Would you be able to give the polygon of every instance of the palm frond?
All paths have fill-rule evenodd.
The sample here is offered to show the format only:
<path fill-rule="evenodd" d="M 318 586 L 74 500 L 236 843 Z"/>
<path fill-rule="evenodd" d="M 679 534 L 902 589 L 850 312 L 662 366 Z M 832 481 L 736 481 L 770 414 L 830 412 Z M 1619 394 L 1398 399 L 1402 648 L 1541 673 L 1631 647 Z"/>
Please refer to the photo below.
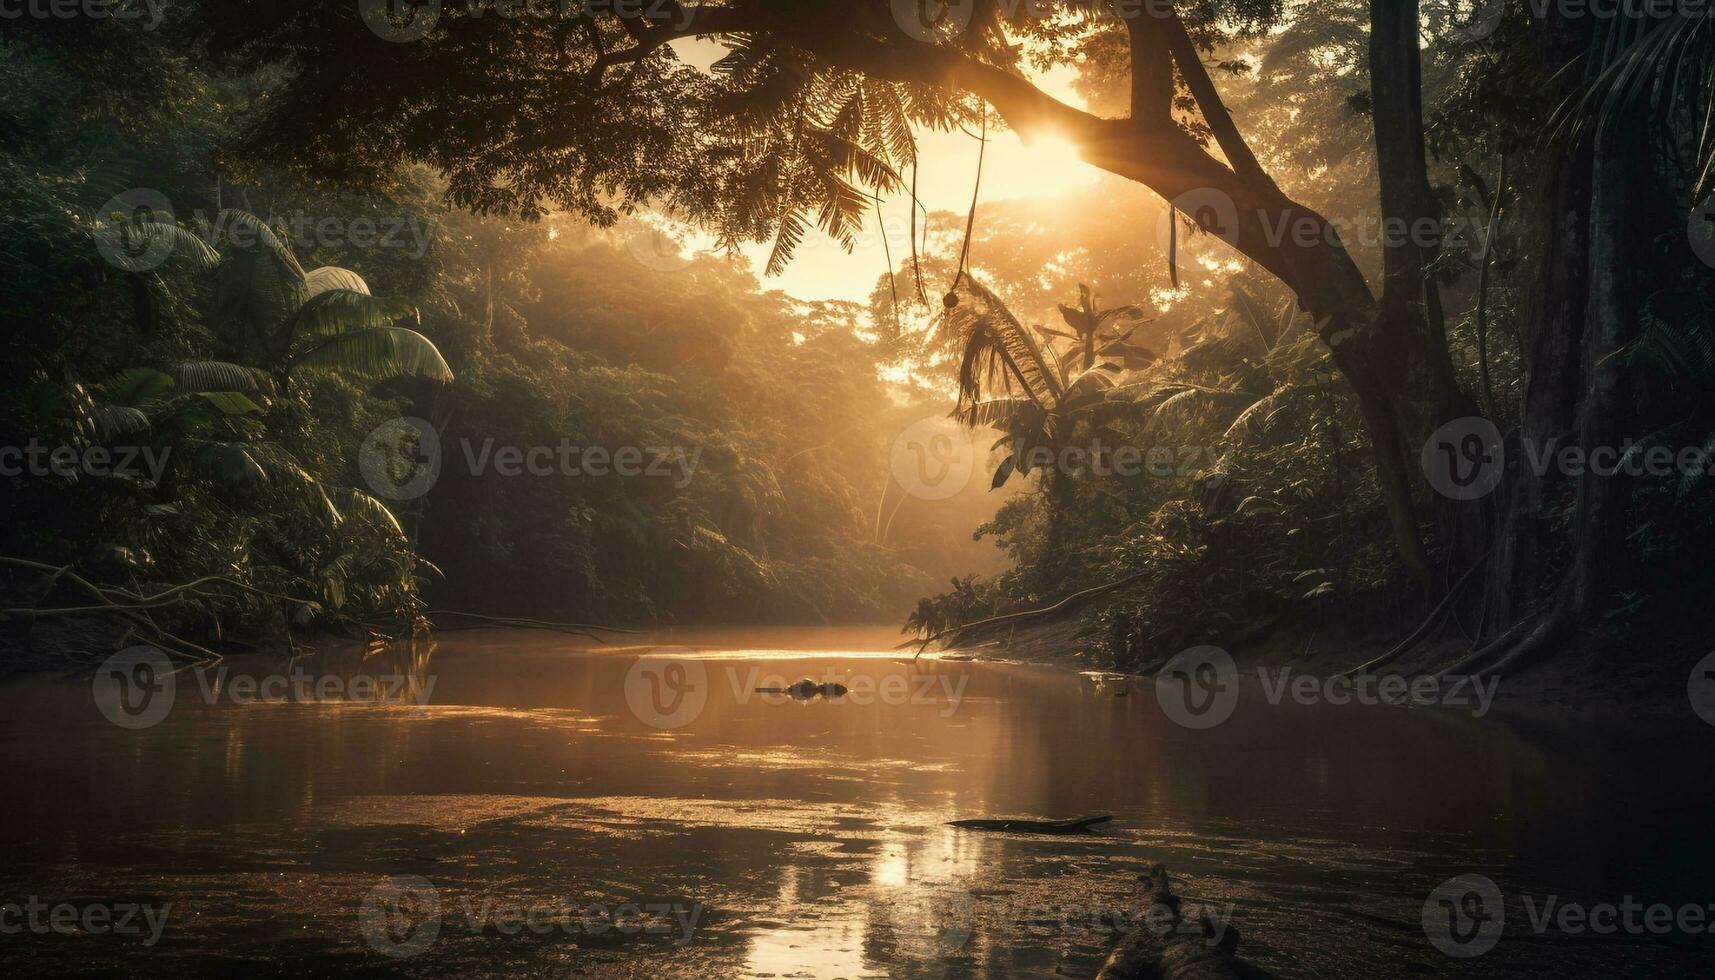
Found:
<path fill-rule="evenodd" d="M 155 268 L 165 256 L 173 255 L 186 257 L 198 268 L 214 268 L 220 257 L 212 247 L 193 231 L 172 223 L 150 220 L 130 220 L 120 217 L 96 222 L 96 236 L 114 245 L 103 253 L 125 272 L 143 272 Z"/>
<path fill-rule="evenodd" d="M 1267 423 L 1274 409 L 1281 399 L 1280 393 L 1274 393 L 1258 399 L 1244 408 L 1223 433 L 1222 440 L 1231 440 L 1236 438 L 1266 435 Z"/>
<path fill-rule="evenodd" d="M 1681 502 L 1685 501 L 1705 479 L 1711 468 L 1699 466 L 1686 467 L 1682 473 L 1675 492 L 1676 499 Z M 1701 447 L 1702 459 L 1709 459 L 1715 456 L 1715 433 L 1711 433 Z"/>
<path fill-rule="evenodd" d="M 195 397 L 211 406 L 224 415 L 235 416 L 260 414 L 263 409 L 243 393 L 232 391 L 206 391 L 196 393 Z"/>
<path fill-rule="evenodd" d="M 294 347 L 317 340 L 351 332 L 391 327 L 397 320 L 417 315 L 411 303 L 395 298 L 377 298 L 364 293 L 342 288 L 331 288 L 312 296 L 292 315 L 285 329 Z"/>
<path fill-rule="evenodd" d="M 1663 129 L 1673 129 L 1680 111 L 1702 120 L 1702 131 L 1697 138 L 1695 172 L 1691 174 L 1692 204 L 1700 203 L 1715 184 L 1715 131 L 1710 124 L 1715 108 L 1715 41 L 1708 19 L 1701 11 L 1676 10 L 1672 16 L 1615 18 L 1609 26 L 1608 44 L 1594 77 L 1582 92 L 1570 97 L 1550 118 L 1554 134 L 1572 137 L 1585 128 L 1611 119 L 1650 118 Z"/>
<path fill-rule="evenodd" d="M 184 362 L 174 366 L 173 379 L 180 390 L 190 392 L 221 391 L 234 391 L 252 394 L 266 394 L 272 391 L 272 381 L 264 371 L 230 362 L 210 361 Z"/>
<path fill-rule="evenodd" d="M 141 409 L 127 405 L 98 405 L 93 408 L 93 417 L 97 434 L 103 439 L 110 439 L 122 435 L 144 432 L 150 429 L 152 424 L 148 415 Z"/>
<path fill-rule="evenodd" d="M 289 247 L 262 219 L 243 211 L 222 210 L 216 224 L 217 239 L 224 251 L 216 281 L 214 304 L 215 318 L 229 333 L 229 339 L 247 361 L 259 355 L 271 358 L 283 355 L 291 337 L 280 337 L 281 329 L 302 304 L 306 293 L 306 276 Z"/>
<path fill-rule="evenodd" d="M 1041 407 L 1029 398 L 1019 397 L 1000 397 L 977 402 L 958 410 L 957 420 L 970 427 L 986 426 L 1008 431 L 1019 429 L 1035 429 L 1040 427 L 1045 414 Z"/>
<path fill-rule="evenodd" d="M 1262 303 L 1236 283 L 1229 283 L 1231 302 L 1229 306 L 1230 313 L 1241 323 L 1249 327 L 1261 344 L 1262 350 L 1265 354 L 1272 349 L 1279 333 L 1272 316 Z"/>
<path fill-rule="evenodd" d="M 1046 407 L 1059 402 L 1063 390 L 1057 373 L 1034 338 L 995 295 L 970 275 L 965 275 L 960 288 L 960 302 L 947 313 L 948 323 L 964 337 L 964 352 L 958 375 L 960 404 L 979 400 L 985 387 L 991 387 L 998 380 L 1003 387 L 1016 384 L 1023 395 Z"/>
<path fill-rule="evenodd" d="M 175 387 L 175 379 L 162 371 L 145 367 L 135 367 L 120 371 L 101 386 L 105 401 L 116 406 L 139 407 L 164 400 L 172 395 Z"/>
<path fill-rule="evenodd" d="M 331 290 L 345 290 L 370 296 L 370 291 L 365 281 L 355 272 L 340 267 L 324 266 L 311 271 L 305 276 L 306 299 Z"/>
<path fill-rule="evenodd" d="M 1624 356 L 1628 362 L 1660 374 L 1678 383 L 1707 388 L 1715 387 L 1715 322 L 1697 294 L 1687 288 L 1673 288 L 1652 294 L 1645 302 L 1641 317 L 1642 323 L 1638 337 L 1625 351 Z"/>
<path fill-rule="evenodd" d="M 341 373 L 376 380 L 405 376 L 418 376 L 445 383 L 453 380 L 453 373 L 432 341 L 413 330 L 397 327 L 383 327 L 343 333 L 328 338 L 296 355 L 291 362 L 292 369 Z"/>
<path fill-rule="evenodd" d="M 1114 389 L 1113 370 L 1111 365 L 1100 364 L 1082 371 L 1071 378 L 1057 407 L 1066 414 L 1074 413 L 1084 406 L 1105 400 L 1109 392 Z"/>
<path fill-rule="evenodd" d="M 350 488 L 342 490 L 341 496 L 348 510 L 365 515 L 403 537 L 404 532 L 395 515 L 383 502 L 374 497 Z"/>

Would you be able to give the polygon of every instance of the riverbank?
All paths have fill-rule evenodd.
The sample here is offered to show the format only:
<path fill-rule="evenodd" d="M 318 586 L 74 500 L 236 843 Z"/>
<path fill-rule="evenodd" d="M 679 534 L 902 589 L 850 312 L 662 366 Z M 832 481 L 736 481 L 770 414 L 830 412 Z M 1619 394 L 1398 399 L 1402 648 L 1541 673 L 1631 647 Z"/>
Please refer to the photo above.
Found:
<path fill-rule="evenodd" d="M 1520 670 L 1489 674 L 1485 683 L 1493 685 L 1495 703 L 1511 711 L 1596 714 L 1669 724 L 1700 722 L 1687 699 L 1687 683 L 1693 669 L 1711 648 L 1693 636 L 1641 649 L 1585 633 L 1574 650 Z M 1369 617 L 1324 616 L 1321 622 L 1281 622 L 1224 636 L 1212 635 L 1209 642 L 1231 654 L 1241 676 L 1266 685 L 1308 676 L 1324 680 L 1339 676 L 1393 648 L 1417 623 L 1382 624 Z M 1092 652 L 1090 608 L 973 629 L 936 655 L 1053 666 L 1078 671 L 1106 670 Z M 1378 678 L 1396 676 L 1405 680 L 1431 676 L 1462 659 L 1472 644 L 1449 619 L 1438 633 L 1400 657 L 1369 672 Z M 1155 668 L 1179 651 L 1163 650 Z"/>
<path fill-rule="evenodd" d="M 1698 722 L 1686 696 L 1689 675 L 1709 649 L 1692 637 L 1640 650 L 1586 633 L 1579 649 L 1522 670 L 1491 673 L 1484 681 L 1484 699 L 1508 711 L 1595 715 L 1665 724 Z M 1209 643 L 1230 653 L 1242 678 L 1268 688 L 1308 676 L 1326 682 L 1393 648 L 1415 624 L 1385 621 L 1373 615 L 1328 615 L 1312 622 L 1279 621 L 1209 638 Z M 967 630 L 952 646 L 932 645 L 926 656 L 955 661 L 962 658 L 1052 667 L 1072 671 L 1109 671 L 1092 651 L 1092 607 L 1074 609 Z M 128 625 L 122 617 L 95 614 L 56 616 L 0 636 L 0 681 L 37 674 L 64 675 L 88 671 L 124 644 Z M 1396 677 L 1403 681 L 1430 676 L 1462 658 L 1471 645 L 1449 618 L 1438 633 L 1410 651 L 1370 672 L 1377 678 Z M 852 651 L 892 647 L 909 642 L 907 635 L 892 636 L 890 625 L 776 628 L 792 648 Z M 733 648 L 748 628 L 679 626 L 611 639 L 619 647 Z M 324 634 L 296 638 L 294 646 L 277 637 L 211 641 L 221 653 L 286 656 L 361 646 L 351 639 Z M 530 631 L 510 631 L 519 643 L 532 643 Z M 462 629 L 435 633 L 437 639 L 463 636 Z M 1179 651 L 1163 650 L 1154 670 Z M 899 656 L 910 656 L 916 647 L 905 645 Z"/>

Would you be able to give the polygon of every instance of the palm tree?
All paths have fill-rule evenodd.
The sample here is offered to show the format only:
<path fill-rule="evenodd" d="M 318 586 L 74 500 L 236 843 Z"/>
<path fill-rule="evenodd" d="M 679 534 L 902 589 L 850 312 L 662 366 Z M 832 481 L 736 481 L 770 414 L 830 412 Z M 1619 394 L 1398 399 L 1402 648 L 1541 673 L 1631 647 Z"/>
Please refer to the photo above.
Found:
<path fill-rule="evenodd" d="M 268 565 L 269 574 L 289 576 L 297 593 L 320 594 L 321 607 L 335 612 L 350 604 L 365 610 L 399 609 L 406 622 L 414 615 L 417 559 L 400 524 L 385 503 L 319 474 L 280 439 L 281 416 L 269 409 L 285 401 L 296 406 L 287 419 L 308 409 L 296 378 L 325 373 L 372 381 L 409 375 L 450 382 L 453 374 L 432 341 L 395 323 L 416 311 L 402 300 L 374 297 L 359 274 L 330 266 L 305 273 L 287 243 L 255 215 L 225 210 L 214 228 L 197 233 L 165 222 L 114 215 L 111 224 L 96 223 L 93 232 L 131 279 L 167 288 L 153 269 L 163 249 L 201 269 L 215 268 L 214 318 L 224 329 L 237 361 L 186 361 L 165 368 L 131 367 L 91 386 L 40 379 L 32 389 L 45 414 L 65 423 L 76 441 L 94 443 L 128 433 L 161 448 L 163 486 L 141 485 L 150 500 L 127 539 L 150 541 L 155 522 L 213 509 L 241 529 L 201 542 L 254 575 L 253 536 L 295 557 L 291 563 Z M 294 614 L 301 621 L 321 610 L 301 609 Z M 132 254 L 156 261 L 126 264 Z"/>
<path fill-rule="evenodd" d="M 393 324 L 416 310 L 403 300 L 374 297 L 358 273 L 331 265 L 305 273 L 290 248 L 265 222 L 248 212 L 226 209 L 201 236 L 177 224 L 113 214 L 110 223 L 96 222 L 93 233 L 122 269 L 140 281 L 159 260 L 126 264 L 127 256 L 155 257 L 161 251 L 190 260 L 196 268 L 216 268 L 214 316 L 225 328 L 241 363 L 212 360 L 179 363 L 167 371 L 138 366 L 124 371 L 100 385 L 98 401 L 77 385 L 48 385 L 58 401 L 84 407 L 59 414 L 86 419 L 90 437 L 151 431 L 176 446 L 202 476 L 224 484 L 295 486 L 337 520 L 338 512 L 318 481 L 273 440 L 259 420 L 272 400 L 289 394 L 293 374 L 335 373 L 369 381 L 412 375 L 449 383 L 454 376 L 434 344 L 418 332 Z M 386 509 L 366 496 L 350 490 L 349 501 L 397 526 Z"/>
<path fill-rule="evenodd" d="M 295 373 L 332 372 L 373 380 L 412 375 L 449 383 L 454 376 L 434 344 L 417 331 L 394 325 L 401 319 L 417 317 L 415 309 L 402 299 L 374 297 L 363 279 L 354 271 L 328 266 L 305 273 L 288 244 L 263 221 L 245 211 L 222 211 L 218 228 L 224 249 L 217 277 L 214 309 L 241 361 L 266 369 L 283 383 Z"/>
<path fill-rule="evenodd" d="M 1128 341 L 1137 324 L 1119 332 L 1118 325 L 1142 312 L 1134 306 L 1098 312 L 1089 289 L 1081 285 L 1082 309 L 1060 308 L 1076 335 L 1038 327 L 1046 342 L 1041 345 L 992 292 L 967 275 L 961 287 L 965 299 L 949 311 L 949 322 L 964 338 L 964 350 L 958 374 L 957 418 L 969 427 L 992 426 L 1005 432 L 1000 444 L 1010 444 L 1011 451 L 995 471 L 991 487 L 1000 488 L 1013 473 L 1028 474 L 1033 468 L 1043 468 L 1046 488 L 1058 496 L 1066 485 L 1053 462 L 1043 466 L 1044 451 L 1056 463 L 1082 423 L 1098 430 L 1131 402 L 1114 378 L 1128 366 L 1151 363 L 1156 355 Z M 1077 345 L 1057 352 L 1051 342 L 1057 337 L 1074 339 Z M 984 392 L 998 387 L 1003 394 L 985 399 Z"/>

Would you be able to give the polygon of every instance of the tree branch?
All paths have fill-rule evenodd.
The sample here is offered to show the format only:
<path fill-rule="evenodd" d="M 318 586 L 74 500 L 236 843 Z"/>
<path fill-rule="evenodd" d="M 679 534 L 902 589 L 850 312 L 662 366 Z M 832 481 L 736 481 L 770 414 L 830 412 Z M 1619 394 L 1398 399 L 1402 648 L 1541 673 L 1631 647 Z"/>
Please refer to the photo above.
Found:
<path fill-rule="evenodd" d="M 1245 179 L 1255 182 L 1260 189 L 1280 193 L 1272 179 L 1261 166 L 1226 108 L 1183 23 L 1175 13 L 1163 19 L 1167 44 L 1204 118 L 1222 151 L 1235 171 Z"/>
<path fill-rule="evenodd" d="M 1212 189 L 1231 198 L 1238 216 L 1238 229 L 1218 229 L 1229 242 L 1299 294 L 1300 305 L 1320 321 L 1330 318 L 1344 329 L 1365 330 L 1374 299 L 1363 278 L 1332 234 L 1319 235 L 1307 248 L 1272 235 L 1265 221 L 1282 226 L 1305 220 L 1327 230 L 1327 219 L 1285 198 L 1257 162 L 1228 114 L 1178 17 L 1159 18 L 1167 45 L 1232 166 L 1222 162 L 1176 125 L 1143 131 L 1129 119 L 1106 119 L 1054 99 L 1020 74 L 946 45 L 920 42 L 900 34 L 886 39 L 866 30 L 840 30 L 779 8 L 696 6 L 650 14 L 650 21 L 672 38 L 721 34 L 769 35 L 799 46 L 832 65 L 883 80 L 927 85 L 967 92 L 989 102 L 1007 124 L 1020 133 L 1051 132 L 1070 142 L 1083 160 L 1096 167 L 1143 184 L 1170 201 L 1191 190 Z"/>
<path fill-rule="evenodd" d="M 1123 16 L 1128 34 L 1131 95 L 1131 120 L 1142 129 L 1161 129 L 1172 125 L 1173 61 L 1162 19 L 1140 9 L 1129 16 Z"/>

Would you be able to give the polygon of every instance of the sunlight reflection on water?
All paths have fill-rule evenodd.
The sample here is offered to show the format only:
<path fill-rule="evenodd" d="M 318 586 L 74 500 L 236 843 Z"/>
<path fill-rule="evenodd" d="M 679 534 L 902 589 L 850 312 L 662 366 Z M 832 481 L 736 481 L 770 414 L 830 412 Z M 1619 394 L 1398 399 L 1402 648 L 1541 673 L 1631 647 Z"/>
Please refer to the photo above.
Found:
<path fill-rule="evenodd" d="M 706 704 L 679 728 L 660 728 L 639 716 L 624 691 L 629 670 L 652 644 L 581 648 L 560 638 L 461 632 L 420 665 L 433 693 L 426 704 L 180 702 L 158 727 L 131 732 L 106 723 L 90 704 L 88 683 L 29 682 L 0 687 L 0 736 L 7 744 L 13 805 L 0 811 L 0 895 L 140 893 L 171 899 L 182 914 L 145 959 L 153 973 L 197 973 L 251 957 L 325 970 L 384 965 L 426 975 L 590 972 L 599 976 L 1090 976 L 1132 903 L 1132 875 L 1147 860 L 1168 863 L 1187 901 L 1230 907 L 1246 956 L 1288 976 L 1365 977 L 1444 965 L 1417 925 L 1425 893 L 1448 875 L 1470 871 L 1562 894 L 1696 895 L 1710 869 L 1708 752 L 1644 768 L 1606 733 L 1513 725 L 1404 708 L 1243 707 L 1222 727 L 1192 732 L 1166 720 L 1146 683 L 1119 676 L 901 656 L 890 632 L 784 632 L 656 638 L 679 646 L 701 638 Z M 654 895 L 707 906 L 691 943 L 561 934 L 523 938 L 464 924 L 461 910 L 488 904 L 640 900 Z M 381 961 L 359 933 L 356 909 L 378 880 L 417 874 L 438 890 L 444 926 L 430 949 L 400 964 Z M 944 827 L 945 820 L 997 816 L 1062 817 L 1102 811 L 1117 819 L 1085 838 L 982 834 Z M 763 677 L 898 681 L 901 697 L 793 699 L 752 690 Z M 29 962 L 99 970 L 138 953 L 87 935 L 83 944 L 27 945 Z M 1588 943 L 1556 953 L 1572 969 L 1607 964 L 1607 947 Z M 1479 966 L 1503 973 L 1524 963 L 1504 945 Z"/>

